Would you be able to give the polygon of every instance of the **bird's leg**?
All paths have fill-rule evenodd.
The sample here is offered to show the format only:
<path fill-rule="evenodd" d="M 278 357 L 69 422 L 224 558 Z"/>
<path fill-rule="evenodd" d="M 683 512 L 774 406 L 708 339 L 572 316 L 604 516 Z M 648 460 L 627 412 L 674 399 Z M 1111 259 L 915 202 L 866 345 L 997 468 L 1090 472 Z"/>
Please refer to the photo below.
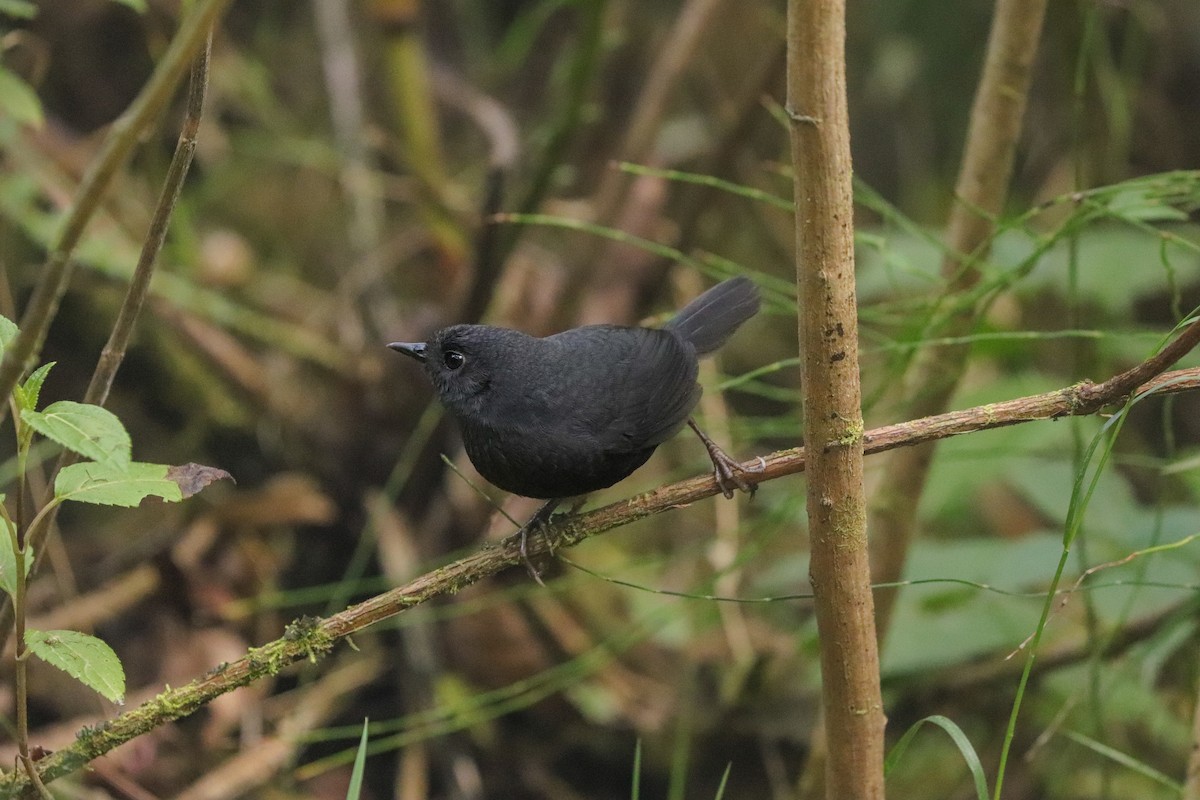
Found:
<path fill-rule="evenodd" d="M 556 508 L 560 505 L 563 499 L 552 499 L 543 504 L 525 524 L 519 529 L 519 553 L 529 573 L 539 585 L 545 585 L 541 578 L 540 572 L 532 562 L 528 555 L 527 546 L 529 534 L 534 532 L 548 522 Z"/>
<path fill-rule="evenodd" d="M 756 487 L 740 476 L 745 473 L 759 473 L 765 469 L 765 463 L 760 458 L 760 464 L 753 468 L 746 467 L 726 453 L 699 428 L 694 419 L 689 417 L 687 423 L 703 443 L 713 464 L 714 477 L 724 496 L 730 500 L 734 494 L 734 487 L 753 496 Z"/>

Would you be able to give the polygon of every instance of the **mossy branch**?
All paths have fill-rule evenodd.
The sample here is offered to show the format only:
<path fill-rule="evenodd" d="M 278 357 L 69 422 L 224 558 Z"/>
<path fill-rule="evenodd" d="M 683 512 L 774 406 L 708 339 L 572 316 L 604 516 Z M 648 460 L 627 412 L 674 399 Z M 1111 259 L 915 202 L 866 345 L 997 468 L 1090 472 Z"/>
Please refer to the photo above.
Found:
<path fill-rule="evenodd" d="M 292 623 L 282 638 L 255 649 L 236 661 L 220 666 L 186 686 L 168 689 L 143 705 L 98 726 L 80 731 L 76 742 L 37 762 L 38 772 L 45 783 L 64 776 L 114 748 L 165 723 L 185 717 L 220 696 L 265 677 L 302 658 L 314 661 L 329 652 L 337 641 L 434 598 L 453 594 L 474 583 L 522 563 L 518 536 L 483 546 L 472 554 L 324 619 L 303 618 Z M 1200 368 L 1163 372 L 1200 341 L 1200 321 L 1194 322 L 1155 356 L 1101 384 L 1084 382 L 1058 390 L 873 429 L 862 434 L 865 455 L 983 430 L 1034 421 L 1089 415 L 1123 402 L 1130 394 L 1171 393 L 1200 390 Z M 572 546 L 609 530 L 716 495 L 720 490 L 708 472 L 575 516 L 553 518 L 543 534 L 529 541 L 529 554 L 534 557 Z M 804 471 L 808 460 L 805 447 L 782 450 L 764 457 L 761 471 L 746 472 L 744 478 L 756 485 Z M 0 798 L 22 797 L 32 790 L 25 775 L 12 771 L 0 777 Z M 746 464 L 758 470 L 758 459 Z M 826 448 L 842 446 L 832 441 Z"/>

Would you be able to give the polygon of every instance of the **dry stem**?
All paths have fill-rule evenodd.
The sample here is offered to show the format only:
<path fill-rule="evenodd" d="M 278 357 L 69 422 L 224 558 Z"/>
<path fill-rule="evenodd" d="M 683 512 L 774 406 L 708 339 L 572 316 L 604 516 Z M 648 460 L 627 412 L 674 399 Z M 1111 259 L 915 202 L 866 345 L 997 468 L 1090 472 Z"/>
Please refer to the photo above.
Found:
<path fill-rule="evenodd" d="M 808 439 L 829 444 L 809 453 L 807 512 L 811 545 L 810 574 L 820 646 L 826 797 L 838 800 L 883 800 L 884 716 L 866 527 L 866 500 L 863 476 L 864 424 L 862 419 L 855 275 L 851 153 L 845 81 L 845 0 L 792 0 L 788 6 L 787 96 L 794 178 L 797 286 L 800 298 L 799 349 L 803 357 L 804 427 Z"/>
<path fill-rule="evenodd" d="M 980 280 L 976 262 L 985 257 L 1007 194 L 1047 0 L 999 0 L 996 4 L 984 67 L 973 105 L 963 159 L 955 190 L 956 203 L 947 222 L 945 258 L 941 272 L 952 293 L 942 301 L 951 307 Z M 919 500 L 923 493 L 935 447 L 931 446 L 903 450 L 891 461 L 872 500 L 873 580 L 882 583 L 896 582 L 903 571 L 912 540 Z M 965 344 L 930 349 L 912 366 L 905 382 L 905 396 L 912 398 L 905 410 L 904 417 L 924 417 L 942 412 L 948 405 L 966 366 L 970 346 Z M 977 311 L 965 307 L 940 327 L 940 335 L 957 336 L 971 332 Z M 878 629 L 881 641 L 886 633 L 897 590 L 893 588 L 877 594 Z"/>

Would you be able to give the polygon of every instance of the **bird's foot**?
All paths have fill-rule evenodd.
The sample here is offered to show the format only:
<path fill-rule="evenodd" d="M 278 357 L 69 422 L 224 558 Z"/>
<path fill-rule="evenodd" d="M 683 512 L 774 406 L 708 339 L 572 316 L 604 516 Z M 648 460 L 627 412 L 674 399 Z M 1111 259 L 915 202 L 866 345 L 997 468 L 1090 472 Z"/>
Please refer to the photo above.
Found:
<path fill-rule="evenodd" d="M 759 456 L 757 465 L 749 468 L 727 454 L 723 449 L 699 429 L 693 420 L 689 419 L 688 424 L 702 441 L 713 464 L 714 478 L 723 495 L 728 499 L 733 499 L 735 487 L 753 497 L 757 487 L 742 476 L 749 474 L 760 474 L 766 469 L 766 461 Z"/>
<path fill-rule="evenodd" d="M 541 506 L 529 520 L 521 528 L 518 532 L 519 538 L 518 550 L 522 561 L 531 577 L 541 586 L 546 586 L 541 576 L 541 571 L 532 561 L 528 552 L 528 544 L 529 536 L 543 528 L 550 520 L 561 500 L 551 500 Z M 546 549 L 552 556 L 554 553 L 553 543 L 546 539 Z"/>
<path fill-rule="evenodd" d="M 749 483 L 743 476 L 749 474 L 760 474 L 765 471 L 766 463 L 762 456 L 757 459 L 758 464 L 748 467 L 731 457 L 718 447 L 714 452 L 710 450 L 710 457 L 713 462 L 713 471 L 715 480 L 723 495 L 728 499 L 734 497 L 734 487 L 753 497 L 757 488 L 756 484 Z"/>
<path fill-rule="evenodd" d="M 528 523 L 519 530 L 519 552 L 522 560 L 530 576 L 540 585 L 544 587 L 545 583 L 542 579 L 540 570 L 531 560 L 528 553 L 528 541 L 530 530 L 530 526 Z"/>

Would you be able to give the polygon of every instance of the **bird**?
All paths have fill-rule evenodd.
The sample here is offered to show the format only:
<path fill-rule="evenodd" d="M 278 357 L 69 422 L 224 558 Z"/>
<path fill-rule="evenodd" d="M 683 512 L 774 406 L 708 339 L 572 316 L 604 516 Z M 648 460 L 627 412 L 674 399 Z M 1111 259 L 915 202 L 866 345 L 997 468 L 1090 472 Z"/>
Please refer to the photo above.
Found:
<path fill-rule="evenodd" d="M 732 499 L 735 487 L 753 496 L 754 486 L 742 476 L 764 467 L 745 467 L 727 454 L 699 428 L 691 414 L 702 394 L 697 379 L 699 358 L 719 349 L 742 324 L 758 312 L 761 301 L 757 286 L 744 275 L 722 281 L 693 300 L 660 328 L 603 324 L 582 326 L 539 338 L 510 328 L 477 324 L 457 324 L 436 331 L 427 342 L 392 342 L 386 346 L 422 363 L 439 399 L 457 423 L 468 458 L 485 479 L 506 492 L 546 501 L 520 530 L 520 554 L 530 574 L 541 584 L 540 572 L 527 557 L 527 539 L 564 502 L 616 484 L 645 463 L 657 447 L 687 425 L 698 435 L 713 463 L 714 475 L 724 497 Z"/>

